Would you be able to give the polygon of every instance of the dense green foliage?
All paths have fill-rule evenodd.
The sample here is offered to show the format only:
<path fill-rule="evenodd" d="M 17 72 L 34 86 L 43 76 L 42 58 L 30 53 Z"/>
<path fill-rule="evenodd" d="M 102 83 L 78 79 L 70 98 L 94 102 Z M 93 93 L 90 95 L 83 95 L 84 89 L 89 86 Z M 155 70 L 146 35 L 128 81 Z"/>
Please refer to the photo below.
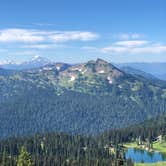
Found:
<path fill-rule="evenodd" d="M 118 129 L 117 130 L 113 130 L 106 132 L 101 136 L 104 138 L 110 139 L 108 140 L 115 143 L 121 143 L 130 142 L 134 141 L 140 137 L 141 139 L 141 140 L 145 141 L 147 139 L 150 141 L 155 141 L 158 136 L 160 135 L 165 137 L 166 135 L 166 114 L 159 116 L 150 120 L 144 122 L 140 124 L 130 126 L 130 127 Z M 166 138 L 162 138 L 165 139 L 166 139 Z"/>
<path fill-rule="evenodd" d="M 47 165 L 52 166 L 54 165 L 59 166 L 90 166 L 131 166 L 133 165 L 130 160 L 126 161 L 123 148 L 119 146 L 106 145 L 105 143 L 98 139 L 91 137 L 74 136 L 70 135 L 62 134 L 45 134 L 41 135 L 37 135 L 33 137 L 15 138 L 8 139 L 6 140 L 0 141 L 0 166 L 2 163 L 7 166 L 11 165 L 14 166 L 16 165 L 21 166 L 27 166 L 32 165 L 33 161 L 34 165 L 43 166 Z M 30 165 L 25 165 L 26 162 Z M 21 149 L 21 152 L 18 151 Z"/>
<path fill-rule="evenodd" d="M 132 141 L 141 136 L 142 140 L 148 139 L 153 139 L 160 135 L 166 135 L 166 116 L 164 115 L 153 119 L 152 119 L 141 124 L 135 125 L 127 128 L 112 130 L 103 134 L 99 136 L 85 136 L 62 134 L 64 133 L 58 134 L 54 133 L 42 134 L 29 137 L 13 138 L 5 139 L 0 141 L 0 164 L 12 165 L 14 166 L 20 162 L 28 161 L 30 163 L 34 162 L 34 165 L 51 165 L 64 166 L 68 165 L 75 166 L 82 166 L 86 165 L 88 166 L 92 165 L 113 166 L 117 164 L 119 166 L 121 165 L 117 163 L 122 163 L 122 165 L 132 166 L 133 164 L 130 160 L 126 160 L 124 154 L 125 152 L 123 146 L 119 146 L 126 142 Z"/>
<path fill-rule="evenodd" d="M 121 71 L 110 64 L 102 60 L 98 60 L 96 61 L 91 61 L 87 63 L 58 70 L 54 65 L 48 66 L 42 68 L 19 72 L 9 75 L 0 76 L 0 138 L 4 137 L 28 135 L 36 133 L 40 133 L 56 131 L 81 134 L 98 134 L 112 128 L 117 128 L 126 127 L 132 124 L 138 123 L 150 118 L 155 117 L 166 111 L 166 90 L 163 84 L 157 83 L 138 76 L 136 77 L 129 75 Z"/>
<path fill-rule="evenodd" d="M 1 105 L 0 120 L 0 125 L 1 137 L 12 135 L 24 135 L 31 134 L 39 132 L 54 131 L 63 131 L 75 133 L 98 133 L 112 127 L 116 127 L 120 126 L 119 123 L 122 125 L 127 125 L 125 119 L 120 118 L 126 115 L 127 111 L 133 107 L 133 112 L 134 110 L 133 103 L 129 101 L 126 105 L 121 106 L 124 102 L 119 99 L 111 97 L 102 97 L 102 101 L 100 97 L 94 96 L 72 92 L 65 93 L 59 97 L 53 93 L 49 91 L 45 91 L 41 90 L 37 91 L 36 90 L 23 96 L 13 99 L 10 103 L 8 102 Z M 134 119 L 132 121 L 141 120 L 141 116 L 140 119 Z M 114 112 L 115 107 L 119 111 Z M 142 115 L 138 114 L 137 118 Z M 117 118 L 119 115 L 119 119 L 117 122 Z M 114 108 L 111 107 L 115 104 Z M 124 111 L 124 106 L 126 108 Z"/>
<path fill-rule="evenodd" d="M 58 96 L 50 90 L 45 90 L 35 89 L 28 93 L 24 93 L 22 96 L 14 98 L 9 102 L 9 101 L 0 105 L 0 125 L 1 137 L 24 135 L 46 132 L 51 131 L 62 131 L 71 133 L 90 134 L 98 134 L 106 130 L 113 128 L 125 127 L 134 123 L 142 121 L 153 115 L 154 116 L 162 112 L 162 107 L 165 107 L 164 103 L 162 104 L 160 110 L 157 105 L 151 106 L 150 104 L 145 107 L 145 109 L 150 111 L 145 112 L 143 108 L 139 106 L 132 101 L 121 97 L 109 96 L 97 96 L 69 91 L 68 91 L 62 95 Z"/>

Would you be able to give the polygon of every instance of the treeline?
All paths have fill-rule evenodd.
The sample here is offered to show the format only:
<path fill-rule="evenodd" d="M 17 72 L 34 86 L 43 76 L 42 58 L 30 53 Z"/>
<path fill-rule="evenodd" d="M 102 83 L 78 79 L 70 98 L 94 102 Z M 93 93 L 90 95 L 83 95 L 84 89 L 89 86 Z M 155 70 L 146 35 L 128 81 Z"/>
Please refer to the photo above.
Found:
<path fill-rule="evenodd" d="M 92 136 L 70 135 L 62 133 L 58 134 L 57 133 L 39 134 L 31 137 L 11 138 L 5 139 L 0 141 L 0 165 L 9 165 L 13 166 L 17 165 L 20 160 L 20 157 L 27 158 L 22 156 L 26 155 L 29 156 L 29 160 L 33 165 L 44 166 L 42 165 L 50 166 L 54 165 L 59 166 L 96 166 L 117 166 L 121 165 L 132 166 L 133 164 L 131 160 L 126 160 L 125 155 L 125 150 L 122 143 L 134 141 L 139 137 L 143 140 L 149 139 L 151 141 L 155 139 L 158 135 L 166 136 L 166 115 L 164 115 L 140 124 L 125 128 L 112 130 L 105 133 L 99 136 Z M 25 147 L 24 152 L 20 151 L 21 147 Z"/>
<path fill-rule="evenodd" d="M 124 143 L 134 141 L 139 138 L 144 141 L 147 139 L 150 141 L 154 141 L 160 135 L 164 138 L 162 139 L 166 139 L 166 114 L 161 115 L 163 116 L 157 116 L 157 117 L 144 122 L 140 124 L 130 126 L 130 127 L 118 129 L 113 130 L 105 132 L 105 133 L 100 136 L 100 139 L 107 140 L 108 140 L 114 143 Z"/>
<path fill-rule="evenodd" d="M 40 166 L 102 166 L 133 166 L 133 163 L 129 160 L 125 160 L 124 150 L 121 146 L 117 145 L 110 144 L 108 145 L 104 142 L 100 141 L 94 137 L 88 137 L 67 135 L 62 133 L 60 134 L 53 133 L 51 134 L 36 135 L 32 137 L 16 138 L 12 138 L 5 140 L 0 140 L 0 165 L 11 166 L 15 166 L 15 165 L 19 166 L 19 163 L 25 163 L 29 162 L 33 165 Z M 26 166 L 31 166 L 30 164 Z"/>

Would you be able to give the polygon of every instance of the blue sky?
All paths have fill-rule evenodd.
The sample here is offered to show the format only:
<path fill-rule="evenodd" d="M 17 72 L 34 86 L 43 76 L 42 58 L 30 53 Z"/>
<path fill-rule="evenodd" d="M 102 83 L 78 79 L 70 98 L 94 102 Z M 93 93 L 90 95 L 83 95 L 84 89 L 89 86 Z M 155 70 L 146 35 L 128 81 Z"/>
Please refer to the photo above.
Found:
<path fill-rule="evenodd" d="M 0 0 L 0 61 L 2 62 L 7 60 L 24 61 L 32 58 L 35 56 L 43 56 L 55 61 L 62 61 L 72 63 L 81 62 L 100 57 L 112 62 L 139 62 L 166 61 L 166 40 L 165 36 L 166 32 L 166 0 Z"/>

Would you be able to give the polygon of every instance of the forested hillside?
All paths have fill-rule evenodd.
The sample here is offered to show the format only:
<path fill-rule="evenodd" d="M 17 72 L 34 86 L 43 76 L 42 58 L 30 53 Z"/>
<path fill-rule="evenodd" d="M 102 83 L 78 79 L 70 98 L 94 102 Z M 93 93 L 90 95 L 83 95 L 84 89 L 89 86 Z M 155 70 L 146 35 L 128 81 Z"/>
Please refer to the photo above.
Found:
<path fill-rule="evenodd" d="M 161 114 L 166 111 L 166 90 L 164 85 L 159 82 L 156 84 L 155 82 L 139 76 L 133 76 L 122 71 L 105 61 L 99 59 L 96 61 L 90 61 L 84 64 L 80 64 L 75 66 L 71 66 L 64 64 L 54 65 L 50 65 L 36 69 L 14 73 L 15 74 L 4 76 L 0 76 L 0 137 L 18 136 L 53 131 L 61 131 L 69 133 L 86 134 L 100 134 L 100 133 L 113 128 L 117 128 L 126 127 L 132 124 L 138 123 Z"/>
<path fill-rule="evenodd" d="M 129 142 L 135 140 L 139 137 L 143 140 L 149 139 L 152 140 L 159 135 L 166 136 L 166 115 L 164 115 L 147 121 L 146 122 L 121 129 L 114 129 L 98 136 L 90 136 L 70 135 L 63 133 L 50 133 L 40 134 L 29 137 L 11 138 L 0 141 L 0 164 L 4 165 L 10 165 L 15 166 L 19 162 L 24 161 L 33 164 L 41 166 L 46 165 L 57 165 L 61 166 L 72 165 L 72 166 L 76 165 L 82 166 L 86 165 L 88 166 L 93 165 L 112 166 L 116 165 L 121 166 L 134 166 L 130 159 L 128 160 L 125 159 L 125 149 L 122 145 L 126 142 Z"/>
<path fill-rule="evenodd" d="M 49 134 L 37 135 L 31 137 L 13 138 L 1 141 L 0 142 L 0 165 L 6 165 L 6 166 L 10 165 L 15 166 L 20 164 L 20 165 L 24 163 L 25 166 L 33 166 L 31 165 L 46 166 L 46 165 L 55 166 L 53 165 L 60 166 L 92 166 L 98 165 L 107 166 L 116 166 L 114 165 L 122 166 L 126 165 L 127 166 L 133 166 L 133 163 L 129 160 L 125 160 L 124 150 L 122 146 L 110 144 L 105 144 L 105 142 L 102 142 L 93 137 L 84 137 L 76 135 L 74 136 L 61 133 L 60 134 L 56 133 Z"/>
<path fill-rule="evenodd" d="M 113 130 L 108 131 L 101 135 L 100 138 L 102 137 L 105 138 L 110 139 L 108 140 L 115 143 L 121 143 L 132 142 L 138 139 L 139 138 L 144 141 L 148 139 L 150 142 L 155 141 L 158 136 L 161 135 L 166 142 L 166 114 L 162 114 L 164 115 L 158 116 L 156 117 L 143 122 L 143 123 L 138 124 L 129 126 L 129 127 Z"/>

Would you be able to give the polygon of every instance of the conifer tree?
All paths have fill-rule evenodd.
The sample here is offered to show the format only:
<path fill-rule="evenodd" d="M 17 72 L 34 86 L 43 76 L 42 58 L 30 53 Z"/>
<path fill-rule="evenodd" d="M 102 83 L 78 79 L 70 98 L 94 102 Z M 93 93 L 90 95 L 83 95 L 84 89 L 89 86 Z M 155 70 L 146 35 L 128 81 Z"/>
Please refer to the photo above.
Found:
<path fill-rule="evenodd" d="M 24 146 L 22 147 L 21 148 L 20 154 L 18 158 L 17 166 L 33 166 L 33 163 L 32 163 L 30 154 L 29 154 Z"/>
<path fill-rule="evenodd" d="M 2 161 L 1 165 L 4 166 L 8 165 L 7 164 L 6 160 L 7 162 L 6 149 L 5 147 L 3 153 L 2 157 Z"/>

